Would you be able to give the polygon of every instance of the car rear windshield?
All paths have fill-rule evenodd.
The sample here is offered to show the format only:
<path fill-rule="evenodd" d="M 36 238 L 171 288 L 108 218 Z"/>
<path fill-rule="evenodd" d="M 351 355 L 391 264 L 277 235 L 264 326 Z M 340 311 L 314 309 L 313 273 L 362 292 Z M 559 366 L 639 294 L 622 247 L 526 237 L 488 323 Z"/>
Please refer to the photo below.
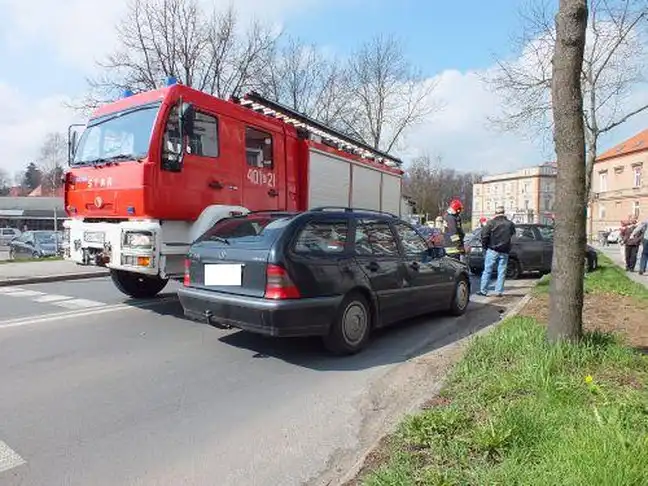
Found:
<path fill-rule="evenodd" d="M 293 215 L 277 214 L 265 214 L 261 215 L 254 215 L 222 219 L 200 237 L 195 243 L 199 243 L 211 241 L 224 243 L 259 244 L 266 246 L 271 245 L 276 239 L 285 227 L 292 219 Z"/>

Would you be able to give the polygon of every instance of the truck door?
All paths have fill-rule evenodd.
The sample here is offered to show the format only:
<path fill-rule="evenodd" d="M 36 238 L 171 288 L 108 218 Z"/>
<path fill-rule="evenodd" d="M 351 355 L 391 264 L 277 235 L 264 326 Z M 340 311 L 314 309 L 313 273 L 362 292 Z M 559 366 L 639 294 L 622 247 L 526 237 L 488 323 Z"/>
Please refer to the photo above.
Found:
<path fill-rule="evenodd" d="M 226 137 L 232 129 L 232 122 L 225 117 L 210 113 L 202 107 L 196 107 L 196 115 L 193 132 L 190 137 L 181 172 L 174 172 L 166 169 L 163 161 L 160 173 L 159 188 L 155 196 L 162 204 L 169 219 L 192 219 L 198 216 L 204 208 L 212 204 L 239 205 L 242 198 L 240 188 L 240 172 L 235 164 L 227 163 L 234 154 L 231 143 L 226 143 Z M 177 106 L 171 108 L 164 134 L 162 160 L 167 157 L 166 152 L 180 143 Z"/>
<path fill-rule="evenodd" d="M 243 206 L 251 210 L 263 210 L 284 209 L 286 204 L 286 196 L 284 176 L 285 166 L 285 146 L 284 135 L 245 124 L 244 129 L 244 149 L 243 198 Z"/>

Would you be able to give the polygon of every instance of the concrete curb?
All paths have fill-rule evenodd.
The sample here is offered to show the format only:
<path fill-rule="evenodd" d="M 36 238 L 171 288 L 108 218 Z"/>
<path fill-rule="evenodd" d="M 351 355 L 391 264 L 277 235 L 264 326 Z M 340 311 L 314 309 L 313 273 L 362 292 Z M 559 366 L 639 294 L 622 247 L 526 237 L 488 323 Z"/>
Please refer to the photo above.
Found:
<path fill-rule="evenodd" d="M 490 332 L 495 328 L 503 321 L 518 315 L 533 297 L 533 289 L 531 289 L 515 306 L 501 316 L 500 320 L 484 328 L 477 332 L 464 337 L 446 347 L 464 347 L 473 339 L 478 336 L 482 336 Z M 343 486 L 349 483 L 357 477 L 369 456 L 379 445 L 383 438 L 391 432 L 387 431 L 378 437 L 365 451 L 359 459 L 355 462 L 353 466 L 346 471 L 337 484 L 339 486 Z M 410 413 L 420 408 L 420 404 L 414 404 L 410 409 Z M 440 384 L 439 390 L 442 388 L 444 383 Z M 438 349 L 431 352 L 438 352 Z"/>
<path fill-rule="evenodd" d="M 82 280 L 106 276 L 110 273 L 105 270 L 97 270 L 97 271 L 78 273 L 71 273 L 45 276 L 21 277 L 4 280 L 0 280 L 0 287 L 34 284 L 41 283 L 47 283 L 77 280 Z"/>

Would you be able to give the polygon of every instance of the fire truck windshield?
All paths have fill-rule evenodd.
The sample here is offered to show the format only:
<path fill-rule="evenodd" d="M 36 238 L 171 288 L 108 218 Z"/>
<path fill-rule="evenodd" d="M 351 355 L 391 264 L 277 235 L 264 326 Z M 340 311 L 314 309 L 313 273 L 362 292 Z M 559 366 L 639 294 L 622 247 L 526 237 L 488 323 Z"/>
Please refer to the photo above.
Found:
<path fill-rule="evenodd" d="M 132 108 L 91 120 L 80 139 L 72 164 L 74 166 L 108 164 L 120 161 L 138 160 L 147 155 L 149 150 L 150 140 L 154 124 L 160 107 L 160 103 Z"/>

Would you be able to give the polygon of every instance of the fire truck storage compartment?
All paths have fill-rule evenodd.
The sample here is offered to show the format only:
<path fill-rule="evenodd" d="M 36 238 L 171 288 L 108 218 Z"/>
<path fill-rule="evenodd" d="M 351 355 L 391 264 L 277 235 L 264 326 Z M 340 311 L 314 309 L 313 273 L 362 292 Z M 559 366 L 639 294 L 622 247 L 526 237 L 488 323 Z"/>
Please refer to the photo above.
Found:
<path fill-rule="evenodd" d="M 381 210 L 395 214 L 402 217 L 401 210 L 401 178 L 395 175 L 384 173 L 382 173 L 382 206 Z"/>
<path fill-rule="evenodd" d="M 315 150 L 309 150 L 308 195 L 308 204 L 309 208 L 324 206 L 343 206 L 348 205 L 350 182 L 350 174 L 349 161 L 344 159 Z"/>
<path fill-rule="evenodd" d="M 353 165 L 352 188 L 351 207 L 363 208 L 381 210 L 380 198 L 381 172 L 369 168 Z"/>
<path fill-rule="evenodd" d="M 314 149 L 310 149 L 308 176 L 309 183 L 308 196 L 308 207 L 329 206 L 344 206 L 387 211 L 399 215 L 401 211 L 401 179 L 398 175 L 381 172 L 372 168 L 364 167 L 345 159 Z"/>

